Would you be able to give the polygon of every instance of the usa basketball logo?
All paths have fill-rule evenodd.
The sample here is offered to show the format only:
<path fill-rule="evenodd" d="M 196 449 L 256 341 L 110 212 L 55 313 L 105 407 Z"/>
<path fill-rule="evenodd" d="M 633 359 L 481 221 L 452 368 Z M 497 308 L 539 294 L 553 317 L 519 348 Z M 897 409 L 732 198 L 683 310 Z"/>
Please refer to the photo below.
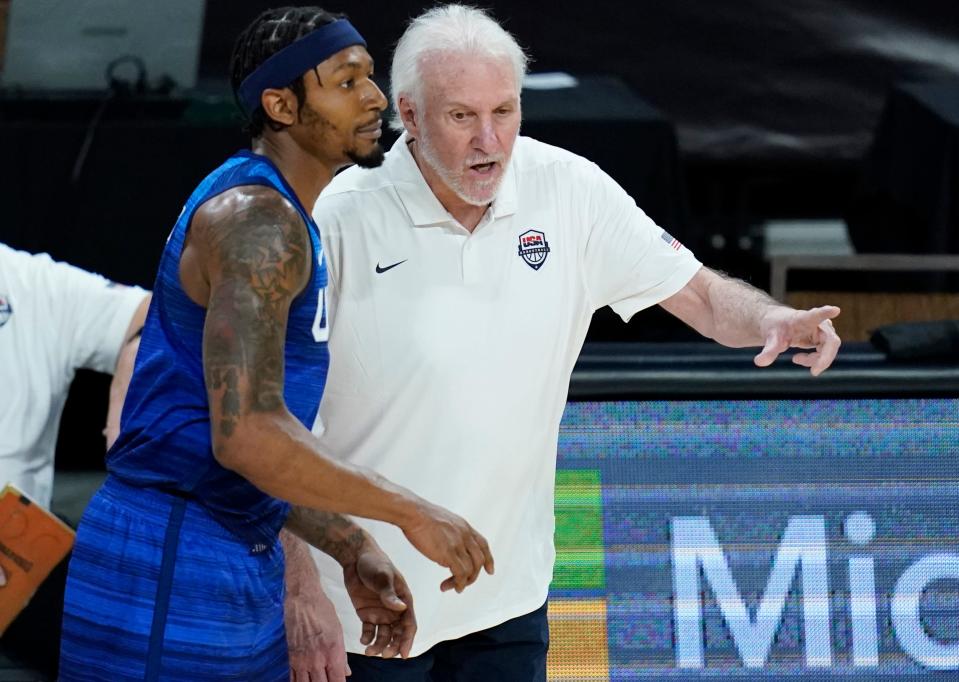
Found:
<path fill-rule="evenodd" d="M 522 257 L 526 264 L 535 270 L 537 270 L 544 264 L 550 249 L 544 233 L 536 230 L 528 230 L 519 236 L 519 242 L 518 255 Z"/>
<path fill-rule="evenodd" d="M 8 321 L 12 315 L 12 307 L 8 299 L 4 296 L 0 296 L 0 327 L 3 327 Z"/>

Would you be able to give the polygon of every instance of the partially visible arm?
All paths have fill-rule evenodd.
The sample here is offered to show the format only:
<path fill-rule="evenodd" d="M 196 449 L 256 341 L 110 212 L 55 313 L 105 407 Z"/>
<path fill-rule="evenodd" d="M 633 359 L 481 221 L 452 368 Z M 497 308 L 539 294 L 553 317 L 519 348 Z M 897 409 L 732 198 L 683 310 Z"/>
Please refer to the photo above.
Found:
<path fill-rule="evenodd" d="M 108 410 L 104 434 L 106 438 L 106 448 L 110 448 L 118 437 L 120 428 L 120 420 L 123 404 L 130 382 L 140 341 L 140 336 L 152 296 L 147 294 L 134 312 L 124 336 L 124 344 L 118 356 L 117 362 L 110 385 Z"/>
<path fill-rule="evenodd" d="M 839 307 L 825 306 L 804 311 L 797 310 L 776 301 L 760 290 L 740 280 L 730 278 L 704 267 L 678 292 L 661 303 L 662 307 L 705 336 L 729 347 L 763 346 L 762 351 L 754 358 L 757 366 L 767 366 L 790 347 L 815 350 L 810 353 L 798 353 L 792 361 L 809 368 L 815 377 L 829 367 L 838 352 L 840 341 L 830 320 L 840 314 Z"/>
<path fill-rule="evenodd" d="M 412 596 L 403 577 L 370 535 L 345 516 L 297 507 L 293 507 L 288 517 L 285 528 L 334 558 L 343 568 L 345 585 L 362 625 L 361 643 L 367 645 L 366 655 L 381 655 L 385 658 L 409 655 L 417 626 L 414 613 Z M 295 568 L 300 575 L 294 575 L 288 564 L 287 579 L 300 581 L 309 573 L 319 579 L 313 559 L 305 554 L 311 566 Z"/>
<path fill-rule="evenodd" d="M 288 531 L 282 530 L 280 536 L 285 555 L 285 578 L 286 590 L 284 602 L 285 625 L 292 676 L 295 680 L 325 679 L 331 682 L 343 682 L 348 669 L 342 629 L 333 606 L 321 587 L 320 578 L 316 565 L 305 542 Z"/>

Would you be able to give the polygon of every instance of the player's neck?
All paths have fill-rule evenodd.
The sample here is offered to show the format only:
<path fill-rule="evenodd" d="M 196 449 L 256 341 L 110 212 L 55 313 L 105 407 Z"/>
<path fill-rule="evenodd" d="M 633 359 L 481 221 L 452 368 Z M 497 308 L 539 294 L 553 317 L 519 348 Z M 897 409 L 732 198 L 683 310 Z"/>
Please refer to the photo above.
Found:
<path fill-rule="evenodd" d="M 252 151 L 270 159 L 293 190 L 301 204 L 307 211 L 311 211 L 321 191 L 331 180 L 336 170 L 333 166 L 309 153 L 287 136 L 281 135 L 263 135 L 252 142 Z"/>

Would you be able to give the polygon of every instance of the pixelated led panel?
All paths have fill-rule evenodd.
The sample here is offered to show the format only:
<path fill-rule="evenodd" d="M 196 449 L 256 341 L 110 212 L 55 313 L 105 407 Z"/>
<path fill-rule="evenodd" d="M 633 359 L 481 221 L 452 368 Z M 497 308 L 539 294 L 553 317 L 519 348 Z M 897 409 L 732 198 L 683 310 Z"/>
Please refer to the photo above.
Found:
<path fill-rule="evenodd" d="M 572 478 L 558 479 L 557 538 L 559 558 L 551 601 L 567 600 L 582 610 L 588 598 L 604 605 L 608 680 L 664 679 L 699 680 L 727 676 L 739 679 L 959 679 L 959 400 L 850 400 L 569 403 L 560 434 L 558 466 Z M 575 641 L 588 639 L 596 630 L 569 636 L 557 615 L 553 631 L 568 639 L 550 662 L 575 662 Z M 590 538 L 601 534 L 603 541 L 602 581 L 589 579 Z M 590 509 L 599 510 L 603 527 L 593 535 L 575 522 L 574 512 L 587 519 Z M 553 666 L 553 679 L 601 679 Z M 589 476 L 600 485 L 600 499 L 590 508 Z"/>
<path fill-rule="evenodd" d="M 556 533 L 555 540 L 557 554 L 549 610 L 551 642 L 547 665 L 548 680 L 570 682 L 576 680 L 609 680 L 609 665 L 605 593 L 605 558 L 603 540 L 603 510 L 600 471 L 588 469 L 558 469 L 555 502 Z"/>
<path fill-rule="evenodd" d="M 555 501 L 555 518 L 556 522 L 555 541 L 557 554 L 552 585 L 553 590 L 602 590 L 605 586 L 602 493 L 599 470 L 569 470 L 559 469 L 557 473 Z"/>
<path fill-rule="evenodd" d="M 608 680 L 610 676 L 606 624 L 606 603 L 604 599 L 552 599 L 549 606 L 549 615 L 551 643 L 547 663 L 547 676 L 550 681 L 557 682 Z"/>

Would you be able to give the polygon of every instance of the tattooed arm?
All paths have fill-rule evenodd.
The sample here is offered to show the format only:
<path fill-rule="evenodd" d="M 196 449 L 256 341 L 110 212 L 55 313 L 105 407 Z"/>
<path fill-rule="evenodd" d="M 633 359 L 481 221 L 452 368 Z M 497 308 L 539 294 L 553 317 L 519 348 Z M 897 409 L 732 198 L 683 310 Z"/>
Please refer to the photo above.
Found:
<path fill-rule="evenodd" d="M 343 566 L 344 582 L 362 625 L 361 643 L 367 645 L 366 655 L 382 655 L 387 658 L 397 655 L 408 656 L 416 629 L 416 622 L 412 606 L 412 597 L 403 577 L 378 546 L 371 536 L 347 518 L 341 515 L 295 507 L 291 512 L 286 523 L 287 530 L 327 553 Z M 308 562 L 304 567 L 296 556 L 298 539 L 288 538 L 284 544 L 294 555 L 292 568 L 288 562 L 287 577 L 288 590 L 293 582 L 311 589 L 319 584 L 315 563 L 307 556 Z M 306 580 L 306 572 L 312 572 L 314 580 Z"/>
<path fill-rule="evenodd" d="M 285 327 L 291 302 L 307 284 L 313 257 L 306 226 L 295 209 L 272 188 L 248 186 L 231 189 L 201 206 L 193 219 L 180 264 L 181 283 L 189 296 L 207 310 L 203 344 L 203 363 L 209 402 L 214 455 L 221 465 L 242 475 L 266 493 L 309 509 L 351 514 L 397 524 L 417 549 L 453 573 L 440 588 L 461 590 L 474 581 L 482 567 L 492 573 L 493 561 L 486 540 L 460 517 L 426 501 L 369 470 L 327 457 L 318 450 L 318 441 L 288 410 L 283 400 Z"/>

